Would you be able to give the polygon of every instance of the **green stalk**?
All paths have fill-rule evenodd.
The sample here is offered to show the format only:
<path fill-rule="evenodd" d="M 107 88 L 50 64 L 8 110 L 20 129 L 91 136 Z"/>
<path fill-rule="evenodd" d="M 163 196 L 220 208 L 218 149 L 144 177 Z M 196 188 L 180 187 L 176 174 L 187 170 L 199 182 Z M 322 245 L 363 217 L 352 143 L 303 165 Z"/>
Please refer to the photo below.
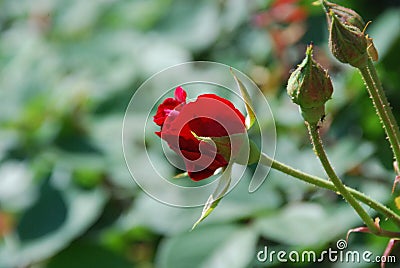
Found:
<path fill-rule="evenodd" d="M 374 221 L 348 190 L 336 174 L 331 165 L 325 152 L 319 133 L 317 124 L 311 124 L 307 123 L 307 125 L 315 153 L 319 159 L 325 171 L 332 182 L 335 186 L 337 190 L 343 197 L 353 208 L 361 218 L 367 226 L 372 233 L 377 234 L 379 233 L 380 229 L 376 226 Z"/>
<path fill-rule="evenodd" d="M 275 169 L 284 173 L 291 176 L 318 187 L 333 191 L 338 192 L 337 188 L 335 186 L 332 182 L 325 180 L 316 176 L 311 175 L 304 172 L 300 171 L 271 158 L 265 154 L 261 154 L 260 162 L 265 165 L 270 166 Z M 393 220 L 396 224 L 396 225 L 400 227 L 400 216 L 390 209 L 377 201 L 366 195 L 352 188 L 345 186 L 346 190 L 352 194 L 355 198 L 367 205 L 376 211 L 384 215 L 389 219 Z"/>
<path fill-rule="evenodd" d="M 382 124 L 384 128 L 390 143 L 398 168 L 400 163 L 400 135 L 399 128 L 383 89 L 375 68 L 371 59 L 369 59 L 366 67 L 359 69 L 364 80 L 369 94 L 371 96 L 374 106 Z"/>

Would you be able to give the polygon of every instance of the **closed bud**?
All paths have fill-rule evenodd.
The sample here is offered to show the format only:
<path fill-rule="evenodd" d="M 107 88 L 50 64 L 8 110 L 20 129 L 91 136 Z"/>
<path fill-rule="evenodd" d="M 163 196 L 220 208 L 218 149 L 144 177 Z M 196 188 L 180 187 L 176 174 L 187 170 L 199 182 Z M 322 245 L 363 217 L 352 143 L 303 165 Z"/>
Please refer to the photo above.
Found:
<path fill-rule="evenodd" d="M 368 61 L 369 56 L 367 50 L 368 45 L 367 40 L 363 32 L 358 28 L 354 26 L 349 25 L 342 23 L 331 11 L 330 16 L 331 20 L 330 29 L 329 46 L 332 53 L 339 61 L 343 63 L 347 63 L 357 68 L 362 68 L 366 66 Z"/>
<path fill-rule="evenodd" d="M 366 25 L 364 21 L 360 15 L 358 13 L 351 9 L 326 1 L 322 1 L 324 7 L 327 12 L 328 23 L 330 26 L 331 22 L 330 13 L 332 13 L 344 24 L 357 27 L 360 31 L 363 31 Z"/>
<path fill-rule="evenodd" d="M 317 123 L 325 114 L 325 103 L 330 99 L 333 92 L 333 88 L 330 77 L 324 69 L 316 62 L 312 59 L 312 44 L 307 49 L 305 58 L 297 68 L 291 75 L 288 81 L 287 90 L 288 94 L 293 102 L 299 105 L 304 120 L 310 123 Z"/>

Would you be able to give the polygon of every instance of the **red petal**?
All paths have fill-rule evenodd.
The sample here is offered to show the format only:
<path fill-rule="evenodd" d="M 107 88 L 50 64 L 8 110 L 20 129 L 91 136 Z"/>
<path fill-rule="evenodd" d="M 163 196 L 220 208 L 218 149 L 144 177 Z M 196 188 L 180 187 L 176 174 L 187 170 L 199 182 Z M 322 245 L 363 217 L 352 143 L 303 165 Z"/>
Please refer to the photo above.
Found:
<path fill-rule="evenodd" d="M 227 166 L 228 162 L 226 162 L 224 158 L 221 155 L 217 154 L 217 155 L 213 162 L 208 168 L 201 171 L 196 172 L 192 172 L 188 171 L 188 174 L 191 179 L 195 181 L 199 181 L 200 180 L 205 179 L 213 175 L 218 168 Z"/>
<path fill-rule="evenodd" d="M 220 123 L 215 120 L 209 118 L 201 117 L 192 120 L 189 122 L 189 126 L 191 130 L 199 136 L 204 137 L 219 137 L 226 136 L 228 135 L 227 131 Z"/>
<path fill-rule="evenodd" d="M 174 94 L 174 98 L 169 98 L 165 99 L 163 103 L 160 104 L 157 110 L 156 114 L 153 118 L 153 120 L 157 125 L 162 126 L 170 113 L 171 110 L 173 110 L 179 105 L 183 103 L 186 103 L 186 98 L 187 94 L 186 93 L 182 87 L 177 87 Z"/>
<path fill-rule="evenodd" d="M 205 98 L 209 98 L 217 100 L 222 102 L 228 106 L 237 114 L 241 121 L 242 121 L 243 125 L 245 124 L 245 118 L 243 114 L 237 109 L 236 108 L 233 103 L 226 99 L 218 96 L 214 94 L 203 94 L 198 97 L 198 99 Z"/>
<path fill-rule="evenodd" d="M 182 87 L 177 87 L 175 90 L 175 95 L 174 93 L 175 99 L 176 100 L 181 103 L 186 102 L 187 93 L 185 91 Z"/>
<path fill-rule="evenodd" d="M 195 181 L 199 181 L 207 178 L 213 175 L 215 171 L 206 169 L 206 170 L 201 171 L 197 172 L 188 172 L 189 177 L 193 180 Z"/>
<path fill-rule="evenodd" d="M 168 115 L 166 111 L 167 110 L 172 110 L 181 103 L 172 98 L 168 98 L 164 100 L 164 102 L 159 105 L 157 111 L 155 116 L 154 114 L 153 120 L 157 125 L 162 126 L 164 123 Z"/>

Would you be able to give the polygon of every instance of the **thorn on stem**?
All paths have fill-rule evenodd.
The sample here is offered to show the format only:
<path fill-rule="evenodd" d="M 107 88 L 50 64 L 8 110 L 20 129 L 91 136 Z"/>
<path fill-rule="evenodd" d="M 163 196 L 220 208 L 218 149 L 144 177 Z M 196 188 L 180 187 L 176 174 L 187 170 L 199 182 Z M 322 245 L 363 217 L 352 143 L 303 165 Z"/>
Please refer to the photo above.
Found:
<path fill-rule="evenodd" d="M 398 174 L 395 178 L 392 189 L 392 194 L 393 194 L 397 184 L 398 183 L 400 182 L 400 177 Z"/>
<path fill-rule="evenodd" d="M 388 260 L 389 255 L 392 251 L 394 247 L 400 240 L 393 238 L 394 239 L 390 239 L 386 248 L 382 256 L 381 268 L 385 268 L 386 262 L 387 258 Z"/>

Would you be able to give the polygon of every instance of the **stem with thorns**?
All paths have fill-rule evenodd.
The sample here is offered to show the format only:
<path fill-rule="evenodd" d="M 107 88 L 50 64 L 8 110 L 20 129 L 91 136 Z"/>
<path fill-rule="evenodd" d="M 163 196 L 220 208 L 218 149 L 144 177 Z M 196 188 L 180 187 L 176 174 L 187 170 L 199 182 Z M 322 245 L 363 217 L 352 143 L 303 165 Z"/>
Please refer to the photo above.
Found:
<path fill-rule="evenodd" d="M 287 165 L 269 157 L 269 156 L 263 153 L 260 156 L 260 162 L 265 165 L 270 166 L 275 169 L 300 180 L 311 184 L 318 187 L 336 192 L 339 192 L 335 186 L 332 182 L 328 181 L 313 175 L 308 174 L 299 170 L 293 168 Z M 368 196 L 350 187 L 345 186 L 346 190 L 352 194 L 356 199 L 362 202 L 370 207 L 376 211 L 384 215 L 389 219 L 393 220 L 393 221 L 400 229 L 400 216 L 390 209 L 384 205 Z"/>
<path fill-rule="evenodd" d="M 391 146 L 397 164 L 397 168 L 399 168 L 400 156 L 400 134 L 398 125 L 393 114 L 389 103 L 386 97 L 380 81 L 375 68 L 371 59 L 369 59 L 367 66 L 359 69 L 364 80 L 369 94 L 370 95 L 378 115 L 384 128 Z"/>
<path fill-rule="evenodd" d="M 367 226 L 371 232 L 375 234 L 379 234 L 380 230 L 375 224 L 373 220 L 365 210 L 358 202 L 348 190 L 336 174 L 331 165 L 325 152 L 319 133 L 317 124 L 311 124 L 307 122 L 307 125 L 315 153 L 319 159 L 325 171 L 332 182 L 335 186 L 338 191 L 343 197 L 353 208 L 361 218 Z"/>

